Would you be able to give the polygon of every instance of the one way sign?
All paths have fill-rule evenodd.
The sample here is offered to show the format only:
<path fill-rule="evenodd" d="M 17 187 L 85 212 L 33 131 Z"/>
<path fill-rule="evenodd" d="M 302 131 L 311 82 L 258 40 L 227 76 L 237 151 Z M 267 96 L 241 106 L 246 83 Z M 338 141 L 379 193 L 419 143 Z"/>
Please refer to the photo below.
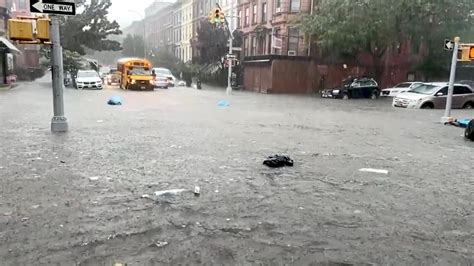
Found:
<path fill-rule="evenodd" d="M 445 40 L 444 45 L 444 49 L 448 51 L 452 51 L 454 48 L 454 42 L 452 40 L 446 39 Z"/>
<path fill-rule="evenodd" d="M 75 3 L 69 2 L 62 2 L 55 0 L 30 0 L 30 12 L 35 13 L 55 14 L 60 15 L 75 15 L 76 13 L 76 7 Z"/>

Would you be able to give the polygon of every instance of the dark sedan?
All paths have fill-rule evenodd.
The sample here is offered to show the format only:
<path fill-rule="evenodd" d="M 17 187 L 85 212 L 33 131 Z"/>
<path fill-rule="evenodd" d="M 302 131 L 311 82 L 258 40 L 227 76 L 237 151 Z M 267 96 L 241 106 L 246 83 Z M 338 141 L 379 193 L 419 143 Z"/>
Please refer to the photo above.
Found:
<path fill-rule="evenodd" d="M 366 98 L 375 99 L 380 96 L 380 90 L 377 83 L 374 79 L 370 78 L 352 78 L 344 81 L 340 86 L 333 89 L 325 90 L 321 92 L 321 97 L 326 98 L 348 99 L 357 98 Z"/>

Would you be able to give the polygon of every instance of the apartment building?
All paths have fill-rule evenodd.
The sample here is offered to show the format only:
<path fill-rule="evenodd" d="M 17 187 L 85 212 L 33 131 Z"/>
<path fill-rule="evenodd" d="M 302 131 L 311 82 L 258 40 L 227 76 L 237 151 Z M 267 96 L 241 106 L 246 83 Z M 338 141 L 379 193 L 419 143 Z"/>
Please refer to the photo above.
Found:
<path fill-rule="evenodd" d="M 291 23 L 304 13 L 309 13 L 312 7 L 311 0 L 239 0 L 237 12 L 239 18 L 238 27 L 243 32 L 243 52 L 244 56 L 270 55 L 268 54 L 295 56 L 308 56 L 307 42 L 304 38 L 304 36 L 296 26 Z"/>

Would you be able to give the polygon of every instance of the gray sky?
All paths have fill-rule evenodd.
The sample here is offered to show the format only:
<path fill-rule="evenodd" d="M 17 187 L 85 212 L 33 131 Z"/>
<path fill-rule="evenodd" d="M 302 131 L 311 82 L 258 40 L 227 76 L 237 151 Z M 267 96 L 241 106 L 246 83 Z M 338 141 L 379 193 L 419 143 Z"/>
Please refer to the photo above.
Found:
<path fill-rule="evenodd" d="M 122 28 L 127 27 L 132 22 L 136 20 L 141 20 L 141 17 L 138 15 L 127 10 L 132 10 L 137 12 L 144 16 L 144 9 L 151 4 L 155 0 L 112 0 L 112 5 L 109 10 L 109 16 L 110 20 L 117 20 Z"/>

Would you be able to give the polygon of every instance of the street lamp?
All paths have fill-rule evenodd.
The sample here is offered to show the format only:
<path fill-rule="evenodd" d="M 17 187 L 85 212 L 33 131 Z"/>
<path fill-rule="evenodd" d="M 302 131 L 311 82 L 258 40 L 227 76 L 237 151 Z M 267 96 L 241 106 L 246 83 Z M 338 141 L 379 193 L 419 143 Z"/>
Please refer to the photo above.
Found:
<path fill-rule="evenodd" d="M 146 28 L 146 24 L 145 19 L 146 21 L 146 16 L 142 15 L 140 12 L 133 10 L 127 10 L 130 12 L 136 14 L 142 18 L 143 24 L 143 32 L 144 50 L 144 54 L 145 60 L 147 57 L 147 45 Z"/>

